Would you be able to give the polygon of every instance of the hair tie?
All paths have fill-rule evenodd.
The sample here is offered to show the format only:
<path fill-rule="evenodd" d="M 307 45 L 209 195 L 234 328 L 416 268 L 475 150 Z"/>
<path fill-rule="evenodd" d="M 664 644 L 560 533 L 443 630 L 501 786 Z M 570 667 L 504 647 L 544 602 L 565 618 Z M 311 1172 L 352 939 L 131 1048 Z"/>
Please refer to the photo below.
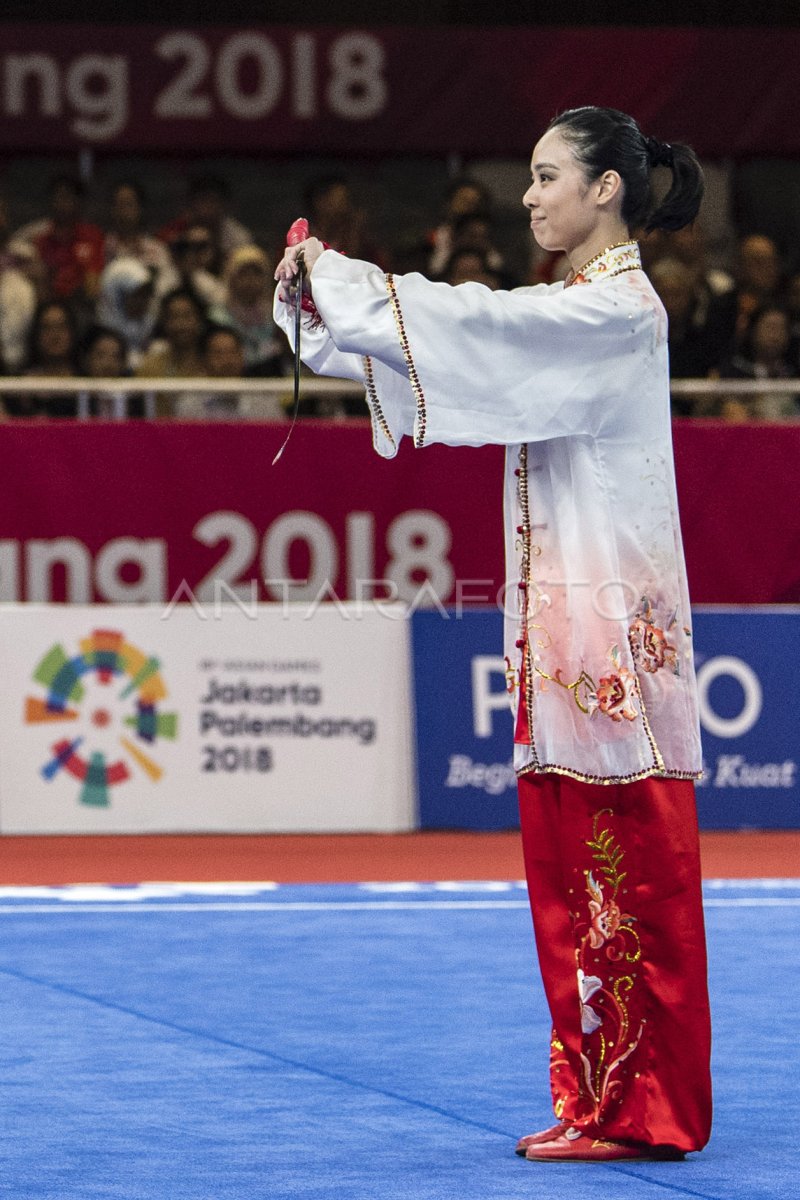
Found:
<path fill-rule="evenodd" d="M 670 144 L 662 142 L 655 138 L 649 137 L 645 139 L 646 143 L 646 150 L 648 157 L 651 167 L 664 166 L 672 168 L 674 160 L 672 147 Z"/>

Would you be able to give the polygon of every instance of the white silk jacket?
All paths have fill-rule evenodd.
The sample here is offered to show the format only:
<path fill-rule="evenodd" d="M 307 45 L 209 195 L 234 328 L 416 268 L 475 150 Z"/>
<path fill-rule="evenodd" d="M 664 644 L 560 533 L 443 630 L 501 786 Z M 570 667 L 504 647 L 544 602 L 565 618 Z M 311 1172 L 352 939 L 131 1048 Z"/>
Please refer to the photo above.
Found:
<path fill-rule="evenodd" d="M 647 777 L 695 778 L 702 766 L 686 577 L 679 523 L 671 439 L 666 313 L 642 269 L 634 242 L 604 250 L 569 283 L 497 292 L 470 282 L 453 288 L 415 274 L 393 278 L 375 266 L 325 250 L 313 268 L 314 319 L 304 318 L 302 358 L 316 373 L 357 379 L 366 386 L 376 451 L 392 458 L 404 434 L 417 445 L 506 445 L 505 511 L 508 584 L 505 645 L 508 684 L 516 716 L 515 765 L 517 772 L 552 772 L 595 783 L 627 782 Z M 292 340 L 293 311 L 276 297 L 276 319 Z"/>

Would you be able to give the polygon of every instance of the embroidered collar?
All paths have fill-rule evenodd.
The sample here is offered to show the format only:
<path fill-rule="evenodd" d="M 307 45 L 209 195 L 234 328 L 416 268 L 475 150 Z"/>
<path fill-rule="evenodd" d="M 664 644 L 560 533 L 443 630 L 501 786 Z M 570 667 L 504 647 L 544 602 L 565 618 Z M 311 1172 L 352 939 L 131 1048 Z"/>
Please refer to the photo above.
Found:
<path fill-rule="evenodd" d="M 641 260 L 637 241 L 627 241 L 607 248 L 591 259 L 577 272 L 569 274 L 565 281 L 565 288 L 578 284 L 584 284 L 600 278 L 608 278 L 626 271 L 641 269 Z"/>

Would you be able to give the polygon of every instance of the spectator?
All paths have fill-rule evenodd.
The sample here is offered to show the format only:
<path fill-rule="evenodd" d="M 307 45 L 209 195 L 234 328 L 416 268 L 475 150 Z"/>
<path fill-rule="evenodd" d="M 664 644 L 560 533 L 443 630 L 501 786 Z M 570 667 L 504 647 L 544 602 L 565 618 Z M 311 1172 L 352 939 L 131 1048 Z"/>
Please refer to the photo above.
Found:
<path fill-rule="evenodd" d="M 701 363 L 691 364 L 698 347 L 707 347 L 712 361 L 710 369 L 718 369 L 732 352 L 736 336 L 737 302 L 734 280 L 727 272 L 710 266 L 706 260 L 705 240 L 699 224 L 695 223 L 681 230 L 672 232 L 659 231 L 645 239 L 644 243 L 649 249 L 647 270 L 652 279 L 652 265 L 665 259 L 678 262 L 690 273 L 692 284 L 692 298 L 686 336 L 681 338 L 682 346 L 673 353 L 671 340 L 671 372 L 674 378 L 706 373 Z M 687 354 L 690 362 L 682 363 Z"/>
<path fill-rule="evenodd" d="M 266 255 L 258 247 L 251 245 L 234 251 L 227 263 L 225 274 L 225 302 L 212 308 L 210 316 L 215 323 L 234 329 L 242 340 L 246 368 L 260 375 L 279 375 L 283 373 L 282 347 L 284 340 L 278 338 L 272 316 L 272 307 L 274 284 Z"/>
<path fill-rule="evenodd" d="M 103 270 L 100 282 L 100 295 L 97 307 L 97 319 L 100 324 L 119 335 L 127 347 L 127 364 L 135 369 L 141 361 L 152 340 L 158 313 L 158 304 L 152 271 L 136 258 L 128 257 L 118 257 Z"/>
<path fill-rule="evenodd" d="M 16 237 L 33 243 L 44 266 L 47 296 L 61 300 L 68 299 L 76 306 L 88 308 L 96 298 L 99 276 L 104 264 L 104 235 L 99 227 L 82 220 L 81 211 L 84 189 L 79 180 L 67 175 L 58 175 L 52 180 L 49 189 L 49 216 L 17 231 Z"/>
<path fill-rule="evenodd" d="M 727 272 L 709 265 L 707 258 L 705 236 L 698 220 L 680 230 L 668 232 L 658 231 L 646 240 L 661 241 L 663 247 L 656 258 L 667 257 L 675 258 L 693 273 L 695 295 L 705 289 L 711 296 L 719 297 L 733 292 L 735 285 L 733 277 Z"/>
<path fill-rule="evenodd" d="M 753 314 L 746 332 L 741 351 L 734 355 L 724 372 L 724 378 L 768 380 L 797 378 L 797 373 L 789 359 L 791 325 L 789 312 L 779 305 L 767 303 Z M 779 421 L 799 416 L 798 395 L 767 393 L 730 397 L 722 403 L 722 416 L 731 421 L 751 419 Z"/>
<path fill-rule="evenodd" d="M 495 273 L 501 279 L 501 287 L 512 288 L 520 282 L 512 277 L 502 255 L 495 245 L 492 236 L 490 218 L 486 215 L 474 213 L 463 215 L 456 220 L 452 229 L 452 255 L 459 251 L 469 251 L 478 253 L 483 257 L 489 270 Z"/>
<path fill-rule="evenodd" d="M 183 393 L 176 398 L 175 414 L 179 419 L 198 420 L 241 419 L 264 420 L 283 420 L 286 415 L 278 397 L 245 393 Z M 244 343 L 238 332 L 230 327 L 210 325 L 204 335 L 202 345 L 203 372 L 211 379 L 240 379 L 246 374 L 244 358 Z"/>
<path fill-rule="evenodd" d="M 166 295 L 162 300 L 159 319 L 160 340 L 153 342 L 135 372 L 136 377 L 153 379 L 198 377 L 205 372 L 200 346 L 207 324 L 206 310 L 194 292 L 185 288 L 177 288 Z M 171 397 L 165 394 L 157 400 L 157 415 L 171 416 L 175 408 Z"/>
<path fill-rule="evenodd" d="M 442 223 L 428 235 L 431 247 L 428 268 L 430 274 L 439 278 L 444 271 L 453 249 L 453 236 L 456 222 L 467 215 L 489 218 L 491 210 L 491 198 L 489 192 L 480 183 L 465 176 L 452 182 L 447 190 Z"/>
<path fill-rule="evenodd" d="M 8 241 L 5 249 L 4 258 L 8 264 L 18 270 L 30 284 L 33 289 L 36 305 L 49 297 L 49 285 L 47 273 L 34 243 L 15 233 Z"/>
<path fill-rule="evenodd" d="M 5 201 L 0 197 L 0 361 L 6 372 L 13 374 L 19 370 L 24 360 L 37 302 L 33 285 L 17 267 L 15 257 L 9 246 L 9 226 Z"/>
<path fill-rule="evenodd" d="M 207 226 L 193 222 L 171 245 L 173 265 L 169 278 L 171 291 L 176 287 L 188 288 L 194 291 L 206 307 L 225 303 L 225 287 L 216 274 L 219 264 L 212 232 Z"/>
<path fill-rule="evenodd" d="M 424 275 L 429 273 L 429 263 L 431 250 L 427 234 L 416 231 L 400 233 L 392 250 L 391 260 L 393 269 L 397 274 L 419 273 Z"/>
<path fill-rule="evenodd" d="M 790 316 L 790 347 L 788 357 L 796 373 L 800 374 L 800 272 L 790 278 L 786 287 L 786 306 Z"/>
<path fill-rule="evenodd" d="M 456 285 L 467 282 L 475 282 L 483 284 L 493 290 L 497 290 L 500 286 L 500 280 L 498 274 L 491 268 L 487 256 L 479 250 L 466 248 L 453 250 L 445 270 L 444 281 L 452 285 Z"/>
<path fill-rule="evenodd" d="M 119 378 L 129 373 L 126 366 L 127 347 L 123 338 L 116 331 L 100 326 L 94 326 L 85 335 L 80 348 L 80 374 L 90 379 Z M 80 396 L 80 415 L 109 420 L 123 420 L 129 415 L 141 415 L 141 400 L 134 397 L 135 403 L 130 403 L 127 394 L 120 392 L 99 391 L 86 393 Z"/>
<path fill-rule="evenodd" d="M 36 309 L 31 326 L 28 351 L 23 375 L 29 377 L 49 376 L 71 378 L 77 376 L 77 326 L 73 311 L 64 301 L 50 300 L 41 303 Z M 6 398 L 6 408 L 10 415 L 17 417 L 74 417 L 77 412 L 77 396 L 55 393 L 24 393 Z"/>
<path fill-rule="evenodd" d="M 80 349 L 80 373 L 90 378 L 120 378 L 127 374 L 126 363 L 127 348 L 124 338 L 112 329 L 95 326 L 88 330 L 83 339 Z"/>
<path fill-rule="evenodd" d="M 170 253 L 164 243 L 146 231 L 144 225 L 145 195 L 139 184 L 131 181 L 124 181 L 116 184 L 111 194 L 109 214 L 109 230 L 105 238 L 105 262 L 109 264 L 121 258 L 134 258 L 152 274 L 157 290 L 167 290 L 158 288 L 159 277 L 172 268 Z"/>
<path fill-rule="evenodd" d="M 178 288 L 165 295 L 161 304 L 158 326 L 161 338 L 153 343 L 136 371 L 136 375 L 145 378 L 172 378 L 195 377 L 203 373 L 200 346 L 207 322 L 206 312 L 195 293 L 185 288 Z"/>
<path fill-rule="evenodd" d="M 200 225 L 209 230 L 216 255 L 223 261 L 235 250 L 254 241 L 252 233 L 229 213 L 230 189 L 226 181 L 215 175 L 200 175 L 190 181 L 186 207 L 181 215 L 160 231 L 160 238 L 169 244 L 186 233 L 190 226 Z"/>
<path fill-rule="evenodd" d="M 383 264 L 386 258 L 384 251 L 378 246 L 368 231 L 365 211 L 356 205 L 350 185 L 345 177 L 340 175 L 330 175 L 316 178 L 309 183 L 305 190 L 304 196 L 311 233 L 333 248 L 349 256 Z"/>
<path fill-rule="evenodd" d="M 775 302 L 779 294 L 781 279 L 781 264 L 776 244 L 768 237 L 761 235 L 749 235 L 740 240 L 738 251 L 736 301 L 736 344 L 741 346 L 750 326 L 751 319 L 756 310 L 768 302 Z"/>
<path fill-rule="evenodd" d="M 730 353 L 732 334 L 731 310 L 719 307 L 711 299 L 701 277 L 675 258 L 664 258 L 657 261 L 649 271 L 650 278 L 667 312 L 669 324 L 668 335 L 670 374 L 672 378 L 704 378 L 713 373 L 718 374 L 724 360 Z M 679 416 L 706 415 L 706 399 L 693 400 L 688 397 L 673 397 L 673 413 Z"/>

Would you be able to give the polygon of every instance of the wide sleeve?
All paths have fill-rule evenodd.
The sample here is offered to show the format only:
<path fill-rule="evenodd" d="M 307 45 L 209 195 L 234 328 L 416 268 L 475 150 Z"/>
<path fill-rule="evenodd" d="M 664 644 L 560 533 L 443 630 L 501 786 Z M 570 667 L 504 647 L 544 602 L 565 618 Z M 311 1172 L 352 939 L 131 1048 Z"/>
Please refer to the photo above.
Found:
<path fill-rule="evenodd" d="M 390 310 L 385 302 L 384 274 L 376 267 L 372 267 L 358 298 L 361 320 L 374 337 L 377 331 L 376 323 L 382 321 L 385 327 L 382 342 L 385 359 L 380 364 L 358 350 L 344 351 L 338 348 L 321 315 L 303 314 L 301 330 L 301 359 L 315 374 L 355 380 L 363 385 L 371 418 L 374 448 L 383 457 L 390 458 L 396 456 L 401 436 L 413 431 L 413 395 L 408 380 L 404 357 L 395 333 Z M 276 287 L 273 310 L 275 322 L 285 333 L 293 351 L 295 334 L 294 307 L 282 298 L 281 288 Z M 347 262 L 340 254 L 327 250 L 322 257 Z M 314 267 L 314 284 L 316 285 L 320 259 Z M 377 391 L 376 375 L 380 377 L 381 398 Z M 375 283 L 379 280 L 382 286 L 376 290 Z"/>
<path fill-rule="evenodd" d="M 468 283 L 453 287 L 413 274 L 395 278 L 370 264 L 325 251 L 314 266 L 313 295 L 329 336 L 340 353 L 359 354 L 370 363 L 373 418 L 376 412 L 388 438 L 395 446 L 404 433 L 412 436 L 417 447 L 436 441 L 454 445 L 513 444 L 579 434 L 597 435 L 608 420 L 615 399 L 627 402 L 641 348 L 654 349 L 653 307 L 642 302 L 642 288 L 617 286 L 628 277 L 568 289 L 547 287 L 496 293 L 480 284 Z"/>
<path fill-rule="evenodd" d="M 354 380 L 364 384 L 364 373 L 361 355 L 354 353 L 340 353 L 323 323 L 305 312 L 302 317 L 301 334 L 301 359 L 316 374 Z M 280 285 L 275 289 L 273 312 L 276 325 L 284 331 L 293 352 L 295 347 L 295 318 L 293 305 L 283 299 Z"/>

